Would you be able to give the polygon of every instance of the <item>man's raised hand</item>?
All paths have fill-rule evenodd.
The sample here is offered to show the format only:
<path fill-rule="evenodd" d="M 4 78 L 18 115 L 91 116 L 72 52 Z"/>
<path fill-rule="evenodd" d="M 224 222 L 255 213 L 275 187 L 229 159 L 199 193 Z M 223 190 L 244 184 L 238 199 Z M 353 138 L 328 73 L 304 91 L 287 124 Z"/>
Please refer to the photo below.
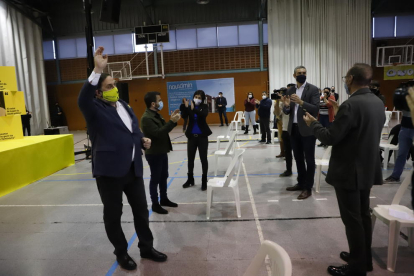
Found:
<path fill-rule="evenodd" d="M 108 56 L 107 55 L 103 55 L 104 47 L 101 46 L 96 49 L 94 56 L 95 67 L 94 69 L 95 73 L 102 73 L 107 64 L 108 60 Z"/>

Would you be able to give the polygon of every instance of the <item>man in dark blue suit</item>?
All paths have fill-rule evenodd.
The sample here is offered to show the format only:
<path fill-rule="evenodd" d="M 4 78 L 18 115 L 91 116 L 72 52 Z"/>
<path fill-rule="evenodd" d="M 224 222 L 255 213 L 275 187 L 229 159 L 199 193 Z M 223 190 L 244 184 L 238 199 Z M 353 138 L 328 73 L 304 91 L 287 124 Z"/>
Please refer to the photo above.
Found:
<path fill-rule="evenodd" d="M 95 53 L 95 68 L 88 80 L 84 85 L 79 95 L 78 104 L 87 123 L 89 133 L 92 144 L 92 165 L 93 175 L 96 179 L 97 185 L 104 208 L 104 223 L 108 238 L 115 248 L 114 254 L 121 267 L 128 270 L 134 270 L 137 266 L 133 259 L 127 253 L 128 244 L 121 226 L 122 204 L 123 193 L 125 193 L 133 212 L 135 229 L 139 240 L 138 246 L 140 250 L 141 257 L 160 262 L 167 260 L 166 255 L 157 251 L 153 248 L 153 237 L 149 225 L 149 218 L 143 178 L 142 148 L 148 149 L 151 145 L 151 140 L 144 137 L 139 128 L 138 121 L 131 107 L 125 102 L 119 99 L 115 81 L 111 76 L 102 73 L 107 64 L 108 57 L 102 55 L 104 48 L 100 46 Z"/>

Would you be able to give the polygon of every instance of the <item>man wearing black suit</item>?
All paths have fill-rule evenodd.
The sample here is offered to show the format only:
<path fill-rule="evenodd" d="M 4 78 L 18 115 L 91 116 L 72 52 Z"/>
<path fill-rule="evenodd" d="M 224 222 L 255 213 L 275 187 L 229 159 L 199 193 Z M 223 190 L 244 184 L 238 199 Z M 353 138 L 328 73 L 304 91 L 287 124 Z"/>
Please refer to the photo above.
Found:
<path fill-rule="evenodd" d="M 332 275 L 340 275 L 365 276 L 368 271 L 373 271 L 371 250 L 372 232 L 369 196 L 373 184 L 382 184 L 382 174 L 380 161 L 378 155 L 381 133 L 385 120 L 384 106 L 382 101 L 370 91 L 369 86 L 373 73 L 372 69 L 369 65 L 356 63 L 348 72 L 344 78 L 346 93 L 351 96 L 342 104 L 338 111 L 336 106 L 337 114 L 333 123 L 329 128 L 324 128 L 314 117 L 307 113 L 304 119 L 317 138 L 326 145 L 332 145 L 332 150 L 326 182 L 334 186 L 342 220 L 345 226 L 350 252 L 341 252 L 340 257 L 349 264 L 338 267 L 328 266 L 328 272 Z"/>
<path fill-rule="evenodd" d="M 128 244 L 121 226 L 122 204 L 123 193 L 125 193 L 133 212 L 135 229 L 139 240 L 138 246 L 140 250 L 141 258 L 147 258 L 161 263 L 167 259 L 166 255 L 157 251 L 153 247 L 153 236 L 149 226 L 149 219 L 143 177 L 142 148 L 149 149 L 151 145 L 151 140 L 144 137 L 139 128 L 138 121 L 132 109 L 126 102 L 119 100 L 119 96 L 115 81 L 111 76 L 102 73 L 107 64 L 108 57 L 102 55 L 104 48 L 100 46 L 95 53 L 95 67 L 93 72 L 82 88 L 78 100 L 79 107 L 87 123 L 89 133 L 92 144 L 92 171 L 97 183 L 98 190 L 104 207 L 104 223 L 108 238 L 115 248 L 114 254 L 121 267 L 128 270 L 134 270 L 137 266 L 133 259 L 127 253 Z"/>
<path fill-rule="evenodd" d="M 313 134 L 311 129 L 307 126 L 303 119 L 306 110 L 316 118 L 319 111 L 320 95 L 317 87 L 306 82 L 306 68 L 303 66 L 296 66 L 293 77 L 296 78 L 296 86 L 290 88 L 283 98 L 284 103 L 283 112 L 290 116 L 289 119 L 288 131 L 291 138 L 291 144 L 296 162 L 298 173 L 298 184 L 292 187 L 289 187 L 285 190 L 292 191 L 302 191 L 298 198 L 302 200 L 312 196 L 312 188 L 314 184 L 315 164 L 315 148 L 316 138 Z"/>
<path fill-rule="evenodd" d="M 226 113 L 226 110 L 227 102 L 225 97 L 223 97 L 223 93 L 221 92 L 219 92 L 219 96 L 220 97 L 216 98 L 216 107 L 218 111 L 221 125 L 219 126 L 223 126 L 223 120 L 222 116 L 224 116 L 226 125 L 228 126 L 228 121 Z"/>

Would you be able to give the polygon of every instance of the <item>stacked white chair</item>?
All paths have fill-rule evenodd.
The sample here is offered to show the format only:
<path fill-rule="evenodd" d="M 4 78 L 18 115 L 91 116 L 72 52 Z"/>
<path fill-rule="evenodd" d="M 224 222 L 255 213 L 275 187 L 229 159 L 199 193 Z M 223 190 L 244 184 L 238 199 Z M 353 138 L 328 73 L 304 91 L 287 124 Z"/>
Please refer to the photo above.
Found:
<path fill-rule="evenodd" d="M 262 244 L 259 250 L 249 266 L 243 276 L 256 276 L 260 274 L 260 270 L 267 256 L 269 256 L 272 276 L 292 276 L 292 265 L 291 260 L 288 254 L 282 247 L 275 243 L 271 241 L 265 240 Z"/>
<path fill-rule="evenodd" d="M 235 153 L 235 148 L 237 136 L 237 132 L 236 131 L 232 131 L 231 133 L 230 131 L 230 136 L 229 141 L 225 149 L 223 150 L 216 150 L 214 153 L 215 161 L 214 165 L 215 167 L 214 172 L 215 170 L 215 176 L 217 176 L 218 162 L 218 158 L 221 157 L 233 157 Z"/>
<path fill-rule="evenodd" d="M 216 177 L 208 180 L 207 187 L 207 209 L 206 213 L 207 219 L 210 219 L 210 211 L 213 199 L 213 190 L 217 189 L 230 188 L 233 190 L 235 198 L 237 214 L 239 218 L 241 217 L 239 187 L 238 182 L 240 173 L 241 165 L 242 167 L 244 149 L 235 149 L 235 155 L 230 164 L 228 168 L 224 177 Z M 236 173 L 235 179 L 233 178 Z"/>
<path fill-rule="evenodd" d="M 240 130 L 238 128 L 240 123 L 240 128 L 241 126 L 242 121 L 243 119 L 245 123 L 245 121 L 244 112 L 242 111 L 237 111 L 235 114 L 233 121 L 232 120 L 230 126 L 234 126 L 234 130 L 236 131 Z"/>
<path fill-rule="evenodd" d="M 389 129 L 389 123 L 391 119 L 392 113 L 391 111 L 385 111 L 386 119 L 386 121 L 384 125 L 384 128 L 387 128 L 388 133 L 390 132 Z"/>
<path fill-rule="evenodd" d="M 329 166 L 329 162 L 330 156 L 329 158 L 332 148 L 332 146 L 329 146 L 326 150 L 322 158 L 323 159 L 316 159 L 315 162 L 316 166 L 315 181 L 315 190 L 318 194 L 320 191 L 321 182 L 322 168 L 324 166 Z"/>
<path fill-rule="evenodd" d="M 390 150 L 393 150 L 394 152 L 394 164 L 395 164 L 398 153 L 399 146 L 397 145 L 390 144 L 391 140 L 393 139 L 394 135 L 391 135 L 388 139 L 387 143 L 380 143 L 380 149 L 383 149 L 384 151 L 383 169 L 386 170 L 388 166 L 388 162 Z"/>
<path fill-rule="evenodd" d="M 217 148 L 215 149 L 219 150 L 220 148 L 220 142 L 224 140 L 228 140 L 230 139 L 230 135 L 232 128 L 232 124 L 230 124 L 227 129 L 225 135 L 221 135 L 217 136 Z"/>
<path fill-rule="evenodd" d="M 400 121 L 400 113 L 402 113 L 402 112 L 395 109 L 395 106 L 392 111 L 392 113 L 396 113 L 397 117 L 398 124 Z"/>
<path fill-rule="evenodd" d="M 405 227 L 408 228 L 408 246 L 414 249 L 414 214 L 412 210 L 405 206 L 399 204 L 411 181 L 412 170 L 406 177 L 400 186 L 392 201 L 391 205 L 379 205 L 373 209 L 372 218 L 372 230 L 374 230 L 376 219 L 378 219 L 389 226 L 387 270 L 394 272 L 395 271 L 398 248 L 400 236 L 400 230 Z"/>

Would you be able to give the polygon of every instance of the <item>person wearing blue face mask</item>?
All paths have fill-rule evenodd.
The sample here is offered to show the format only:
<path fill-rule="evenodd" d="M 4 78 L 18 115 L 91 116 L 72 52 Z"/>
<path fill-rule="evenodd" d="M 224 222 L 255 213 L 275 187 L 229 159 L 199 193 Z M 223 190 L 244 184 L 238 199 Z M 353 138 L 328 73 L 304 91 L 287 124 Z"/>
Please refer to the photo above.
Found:
<path fill-rule="evenodd" d="M 202 185 L 201 190 L 207 190 L 207 183 L 208 161 L 207 157 L 208 147 L 208 136 L 212 134 L 212 133 L 206 121 L 206 117 L 208 116 L 208 106 L 205 102 L 206 98 L 204 91 L 198 89 L 194 94 L 192 101 L 186 100 L 185 103 L 186 108 L 183 110 L 182 115 L 183 119 L 188 117 L 189 122 L 185 134 L 188 139 L 187 147 L 188 169 L 188 180 L 183 184 L 183 188 L 187 188 L 195 185 L 193 172 L 194 168 L 194 162 L 197 149 L 198 149 L 200 158 L 202 165 Z"/>
<path fill-rule="evenodd" d="M 179 207 L 176 203 L 169 201 L 167 194 L 167 180 L 169 175 L 168 170 L 168 157 L 167 153 L 172 150 L 172 146 L 169 134 L 177 125 L 178 121 L 181 117 L 178 110 L 175 110 L 170 117 L 170 121 L 166 122 L 159 112 L 163 109 L 163 102 L 159 92 L 148 92 L 144 98 L 147 108 L 141 119 L 141 127 L 145 136 L 151 139 L 152 143 L 152 147 L 150 149 L 146 149 L 145 156 L 150 168 L 151 173 L 150 186 L 150 193 L 152 204 L 152 210 L 157 213 L 162 214 L 168 214 L 168 211 L 160 206 L 175 207 Z M 158 201 L 158 185 L 160 192 L 160 201 Z"/>
<path fill-rule="evenodd" d="M 307 69 L 303 66 L 297 66 L 294 70 L 293 76 L 296 80 L 296 85 L 288 90 L 283 99 L 284 104 L 283 111 L 289 118 L 288 131 L 291 138 L 291 144 L 296 162 L 298 173 L 298 182 L 295 186 L 286 188 L 289 191 L 302 191 L 298 198 L 300 200 L 304 200 L 312 195 L 312 188 L 314 184 L 315 164 L 315 147 L 316 139 L 311 129 L 307 127 L 303 119 L 303 115 L 308 112 L 316 117 L 319 111 L 320 95 L 317 87 L 307 82 L 306 79 Z"/>

